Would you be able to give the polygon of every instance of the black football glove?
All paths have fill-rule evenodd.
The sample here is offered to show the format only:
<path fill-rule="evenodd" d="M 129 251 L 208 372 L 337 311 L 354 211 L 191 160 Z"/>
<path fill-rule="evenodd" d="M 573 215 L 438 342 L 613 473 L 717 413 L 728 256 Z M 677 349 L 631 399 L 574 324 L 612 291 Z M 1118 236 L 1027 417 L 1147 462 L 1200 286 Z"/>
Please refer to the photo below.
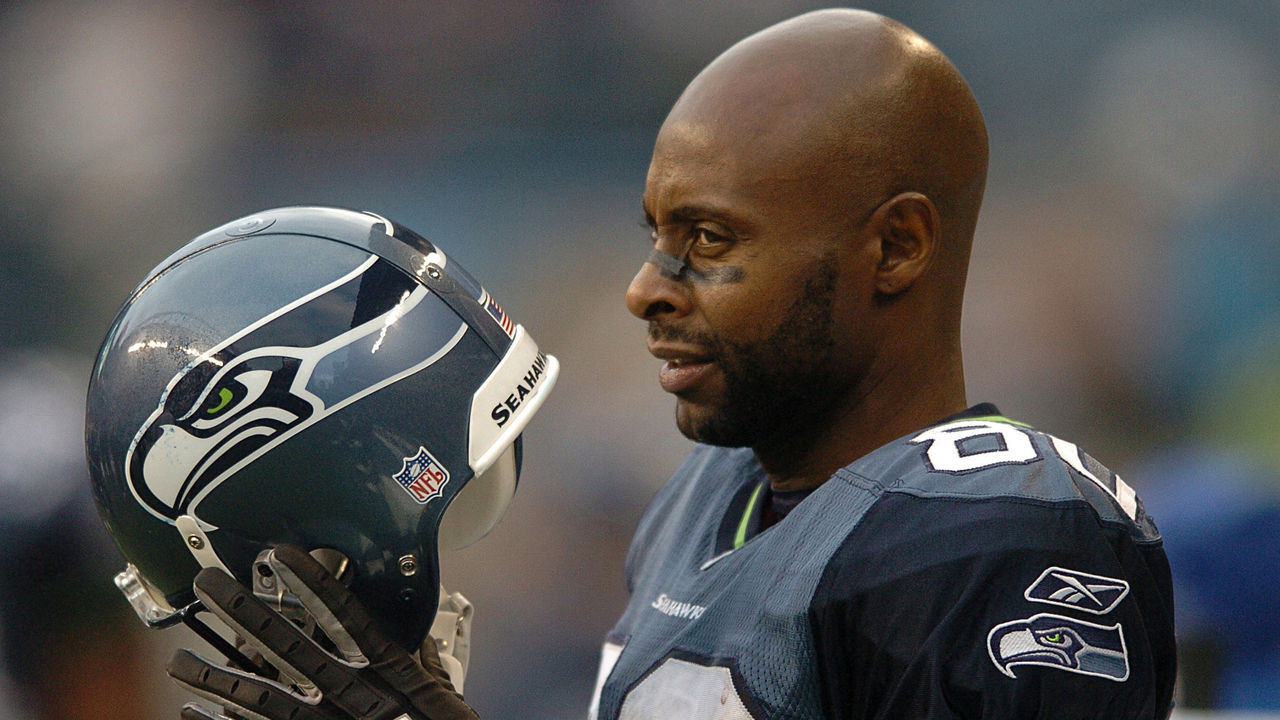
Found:
<path fill-rule="evenodd" d="M 168 674 L 197 695 L 222 705 L 229 716 L 260 720 L 479 720 L 476 714 L 453 689 L 430 637 L 424 644 L 422 664 L 384 635 L 348 589 L 307 553 L 296 547 L 283 545 L 271 551 L 268 561 L 277 578 L 290 588 L 337 650 L 331 654 L 221 569 L 204 569 L 194 578 L 194 591 L 204 606 L 220 618 L 284 676 L 277 681 L 262 675 L 215 665 L 188 650 L 178 650 L 169 661 Z M 223 717 L 190 703 L 182 709 L 182 720 L 216 720 Z"/>

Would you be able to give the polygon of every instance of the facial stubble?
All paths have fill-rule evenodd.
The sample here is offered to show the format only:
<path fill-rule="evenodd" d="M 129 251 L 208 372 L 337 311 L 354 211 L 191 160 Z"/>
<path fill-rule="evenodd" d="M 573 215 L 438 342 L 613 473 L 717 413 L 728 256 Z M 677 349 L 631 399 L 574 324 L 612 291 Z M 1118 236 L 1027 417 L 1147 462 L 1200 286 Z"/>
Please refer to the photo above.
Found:
<path fill-rule="evenodd" d="M 679 333 L 680 337 L 707 349 L 722 372 L 725 390 L 719 406 L 692 407 L 686 399 L 678 399 L 677 424 L 681 432 L 692 440 L 712 445 L 761 448 L 787 442 L 828 416 L 844 374 L 840 360 L 834 357 L 833 320 L 832 315 L 838 271 L 834 257 L 828 256 L 818 261 L 804 286 L 768 337 L 736 343 L 713 333 Z"/>

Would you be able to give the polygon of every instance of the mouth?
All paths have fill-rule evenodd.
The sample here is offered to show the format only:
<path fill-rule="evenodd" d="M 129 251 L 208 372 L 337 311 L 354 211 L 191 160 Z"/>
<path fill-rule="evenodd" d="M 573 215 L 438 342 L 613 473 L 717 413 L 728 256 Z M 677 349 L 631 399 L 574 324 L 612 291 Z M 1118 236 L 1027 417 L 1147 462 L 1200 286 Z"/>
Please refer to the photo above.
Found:
<path fill-rule="evenodd" d="M 659 382 L 662 388 L 668 393 L 677 394 L 688 390 L 695 386 L 710 370 L 710 363 L 703 361 L 699 362 L 687 361 L 667 361 L 659 371 Z"/>
<path fill-rule="evenodd" d="M 701 382 L 712 369 L 712 359 L 705 354 L 692 349 L 655 346 L 650 348 L 650 352 L 656 357 L 665 361 L 658 373 L 659 384 L 666 392 L 676 394 L 688 391 Z"/>

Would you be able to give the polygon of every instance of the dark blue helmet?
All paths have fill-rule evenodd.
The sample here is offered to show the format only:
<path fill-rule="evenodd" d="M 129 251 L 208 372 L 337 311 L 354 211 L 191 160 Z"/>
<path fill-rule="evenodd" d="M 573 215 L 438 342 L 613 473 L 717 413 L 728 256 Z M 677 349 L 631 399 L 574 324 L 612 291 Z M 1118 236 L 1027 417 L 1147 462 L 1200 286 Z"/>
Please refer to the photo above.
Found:
<path fill-rule="evenodd" d="M 437 546 L 460 547 L 481 537 L 500 519 L 515 489 L 520 463 L 520 435 L 554 385 L 559 367 L 470 275 L 428 240 L 375 214 L 328 208 L 297 206 L 258 213 L 201 235 L 156 267 L 129 297 L 108 332 L 90 376 L 85 440 L 99 512 L 130 566 L 116 580 L 146 621 L 161 626 L 195 600 L 190 583 L 201 566 L 221 567 L 259 591 L 271 580 L 255 575 L 258 556 L 276 543 L 294 543 L 343 565 L 353 591 L 391 635 L 410 648 L 423 641 L 435 615 L 439 582 Z"/>

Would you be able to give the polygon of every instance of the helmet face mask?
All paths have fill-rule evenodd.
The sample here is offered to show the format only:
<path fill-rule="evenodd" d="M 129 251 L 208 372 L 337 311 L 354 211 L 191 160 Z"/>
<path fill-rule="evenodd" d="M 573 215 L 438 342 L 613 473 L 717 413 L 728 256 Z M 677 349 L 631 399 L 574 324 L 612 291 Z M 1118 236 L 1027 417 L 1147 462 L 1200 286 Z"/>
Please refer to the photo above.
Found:
<path fill-rule="evenodd" d="M 517 483 L 520 433 L 553 386 L 558 367 L 468 274 L 422 237 L 371 214 L 325 208 L 286 208 L 257 214 L 202 235 L 166 260 L 135 291 L 108 332 L 90 381 L 85 437 L 96 499 L 105 523 L 137 575 L 133 597 L 177 609 L 191 602 L 190 581 L 200 566 L 221 566 L 249 586 L 256 558 L 264 549 L 283 542 L 337 553 L 350 561 L 351 588 L 391 635 L 408 647 L 419 644 L 434 616 L 438 591 L 438 539 L 458 546 L 478 539 L 499 520 Z M 446 538 L 438 537 L 446 509 L 473 482 L 447 526 Z"/>

